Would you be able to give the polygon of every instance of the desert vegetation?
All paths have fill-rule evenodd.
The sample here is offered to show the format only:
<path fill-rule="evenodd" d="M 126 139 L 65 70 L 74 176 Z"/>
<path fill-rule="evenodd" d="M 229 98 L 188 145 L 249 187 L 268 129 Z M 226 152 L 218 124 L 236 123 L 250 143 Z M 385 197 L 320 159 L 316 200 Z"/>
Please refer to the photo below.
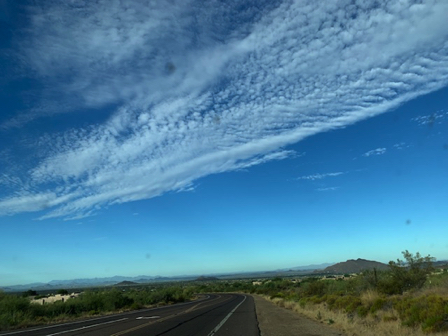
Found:
<path fill-rule="evenodd" d="M 77 318 L 83 318 L 113 312 L 138 309 L 152 306 L 183 302 L 191 299 L 193 293 L 191 288 L 185 288 L 178 285 L 160 285 L 158 286 L 149 286 L 134 288 L 129 288 L 124 291 L 118 288 L 95 290 L 87 290 L 77 297 L 68 300 L 64 302 L 60 301 L 54 303 L 41 305 L 31 302 L 30 298 L 37 293 L 33 291 L 28 291 L 21 295 L 13 295 L 0 292 L 0 330 L 6 330 L 14 328 L 29 327 L 34 325 L 65 321 Z M 61 291 L 58 293 L 66 293 Z"/>
<path fill-rule="evenodd" d="M 294 282 L 289 279 L 277 278 L 254 282 L 247 281 L 212 283 L 207 286 L 203 285 L 196 289 L 200 291 L 239 291 L 262 295 L 280 306 L 291 309 L 328 324 L 333 324 L 350 335 L 404 335 L 408 336 L 435 333 L 442 333 L 448 335 L 448 269 L 435 270 L 432 265 L 434 259 L 429 256 L 423 257 L 418 253 L 414 255 L 407 250 L 403 254 L 404 260 L 390 261 L 388 270 L 384 271 L 369 270 L 352 277 L 345 276 L 324 278 L 314 277 L 305 277 Z"/>
<path fill-rule="evenodd" d="M 364 271 L 352 277 L 348 274 L 335 276 L 307 276 L 296 278 L 276 278 L 252 280 L 217 280 L 151 285 L 141 285 L 123 288 L 116 288 L 89 290 L 76 297 L 63 302 L 41 305 L 31 303 L 30 299 L 38 293 L 30 290 L 20 295 L 0 293 L 0 330 L 69 320 L 114 312 L 187 301 L 192 299 L 196 293 L 225 292 L 240 292 L 260 295 L 278 305 L 306 315 L 323 323 L 331 324 L 344 331 L 346 335 L 380 336 L 384 335 L 403 336 L 438 334 L 448 335 L 448 268 L 435 269 L 432 263 L 434 259 L 405 251 L 402 260 L 390 261 L 388 270 L 380 271 L 374 270 Z"/>

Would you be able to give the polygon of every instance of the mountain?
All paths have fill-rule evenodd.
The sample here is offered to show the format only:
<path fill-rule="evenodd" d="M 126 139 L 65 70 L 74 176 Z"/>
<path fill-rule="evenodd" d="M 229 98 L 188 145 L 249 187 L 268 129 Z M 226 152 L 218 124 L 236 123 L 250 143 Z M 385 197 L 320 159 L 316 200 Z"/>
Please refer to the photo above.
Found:
<path fill-rule="evenodd" d="M 350 273 L 358 273 L 364 270 L 370 270 L 375 268 L 378 270 L 384 270 L 388 269 L 388 265 L 383 263 L 359 258 L 355 260 L 351 259 L 344 262 L 337 263 L 331 266 L 329 266 L 322 270 L 317 270 L 313 272 L 316 273 L 340 274 Z"/>
<path fill-rule="evenodd" d="M 310 270 L 323 269 L 330 266 L 334 265 L 336 263 L 323 263 L 321 264 L 314 264 L 303 266 L 298 266 L 286 269 L 281 269 L 284 270 L 291 270 L 295 271 L 304 270 Z"/>
<path fill-rule="evenodd" d="M 123 281 L 114 285 L 115 286 L 126 286 L 137 285 L 138 283 L 130 281 Z"/>
<path fill-rule="evenodd" d="M 86 278 L 67 280 L 52 280 L 47 284 L 54 286 L 67 286 L 71 287 L 76 286 L 94 285 L 111 284 L 115 284 L 122 281 L 148 281 L 154 279 L 158 277 L 141 275 L 136 277 L 118 276 L 99 278 Z"/>
<path fill-rule="evenodd" d="M 198 277 L 195 281 L 210 281 L 219 280 L 218 278 L 210 276 L 202 276 Z"/>
<path fill-rule="evenodd" d="M 442 261 L 437 261 L 433 262 L 433 266 L 436 268 L 446 268 L 448 265 L 448 260 L 440 260 Z"/>

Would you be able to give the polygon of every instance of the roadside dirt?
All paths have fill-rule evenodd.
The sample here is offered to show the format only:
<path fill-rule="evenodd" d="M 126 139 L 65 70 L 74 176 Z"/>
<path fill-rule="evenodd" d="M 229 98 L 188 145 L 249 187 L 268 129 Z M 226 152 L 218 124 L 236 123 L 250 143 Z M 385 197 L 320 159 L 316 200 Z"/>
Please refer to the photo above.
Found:
<path fill-rule="evenodd" d="M 308 318 L 292 311 L 279 307 L 259 296 L 253 295 L 255 303 L 258 322 L 261 336 L 345 336 L 341 332 L 319 322 L 311 320 Z"/>

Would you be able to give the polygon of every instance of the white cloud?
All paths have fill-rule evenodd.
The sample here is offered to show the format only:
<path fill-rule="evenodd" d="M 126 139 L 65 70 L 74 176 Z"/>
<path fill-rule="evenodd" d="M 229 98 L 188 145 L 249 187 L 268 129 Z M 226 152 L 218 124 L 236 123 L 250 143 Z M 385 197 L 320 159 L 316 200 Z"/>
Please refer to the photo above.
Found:
<path fill-rule="evenodd" d="M 375 155 L 382 155 L 386 153 L 387 149 L 385 148 L 377 148 L 373 150 L 371 150 L 363 154 L 364 157 L 367 157 Z"/>
<path fill-rule="evenodd" d="M 338 187 L 324 187 L 326 188 L 321 188 L 315 189 L 318 191 L 334 191 L 340 188 Z"/>
<path fill-rule="evenodd" d="M 394 149 L 401 150 L 405 148 L 409 148 L 411 146 L 405 142 L 399 142 L 401 143 L 397 143 L 393 145 L 393 147 Z"/>
<path fill-rule="evenodd" d="M 296 179 L 309 180 L 313 180 L 311 181 L 323 179 L 327 177 L 332 177 L 339 176 L 345 173 L 341 172 L 334 172 L 332 173 L 323 173 L 325 174 L 318 173 L 310 175 L 302 176 Z"/>
<path fill-rule="evenodd" d="M 448 112 L 444 111 L 445 110 L 441 110 L 428 115 L 419 116 L 411 119 L 411 120 L 416 122 L 420 125 L 425 125 L 431 127 L 435 125 L 440 124 L 447 118 L 448 118 Z"/>
<path fill-rule="evenodd" d="M 383 113 L 406 101 L 445 86 L 448 82 L 448 34 L 445 14 L 448 10 L 448 3 L 432 1 L 416 4 L 393 2 L 377 6 L 364 1 L 358 5 L 309 1 L 285 2 L 276 7 L 262 6 L 236 12 L 232 6 L 210 2 L 182 1 L 166 9 L 162 2 L 143 5 L 138 1 L 90 1 L 83 4 L 46 0 L 42 8 L 29 7 L 30 26 L 23 38 L 15 44 L 24 69 L 42 84 L 33 108 L 4 123 L 5 129 L 58 113 L 75 113 L 82 119 L 86 112 L 114 108 L 114 112 L 106 121 L 67 130 L 33 139 L 24 148 L 29 150 L 31 159 L 12 155 L 2 172 L 12 192 L 0 194 L 0 214 L 51 209 L 40 218 L 83 218 L 108 205 L 158 196 L 168 191 L 188 190 L 197 179 L 212 174 L 244 168 L 295 155 L 283 148 L 310 135 L 340 127 Z M 368 155 L 385 153 L 380 147 Z M 313 179 L 321 178 L 336 175 L 316 174 Z M 19 173 L 10 167 L 24 167 Z"/>

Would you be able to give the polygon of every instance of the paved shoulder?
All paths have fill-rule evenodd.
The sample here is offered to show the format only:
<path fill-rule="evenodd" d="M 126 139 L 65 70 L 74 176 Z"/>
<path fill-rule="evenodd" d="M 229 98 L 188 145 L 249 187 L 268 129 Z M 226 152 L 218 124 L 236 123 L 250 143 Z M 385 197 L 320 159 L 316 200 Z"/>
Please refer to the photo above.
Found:
<path fill-rule="evenodd" d="M 342 333 L 318 322 L 310 320 L 306 317 L 302 316 L 295 312 L 277 306 L 273 303 L 266 300 L 260 296 L 254 295 L 257 317 L 261 336 L 339 336 L 343 335 Z"/>

